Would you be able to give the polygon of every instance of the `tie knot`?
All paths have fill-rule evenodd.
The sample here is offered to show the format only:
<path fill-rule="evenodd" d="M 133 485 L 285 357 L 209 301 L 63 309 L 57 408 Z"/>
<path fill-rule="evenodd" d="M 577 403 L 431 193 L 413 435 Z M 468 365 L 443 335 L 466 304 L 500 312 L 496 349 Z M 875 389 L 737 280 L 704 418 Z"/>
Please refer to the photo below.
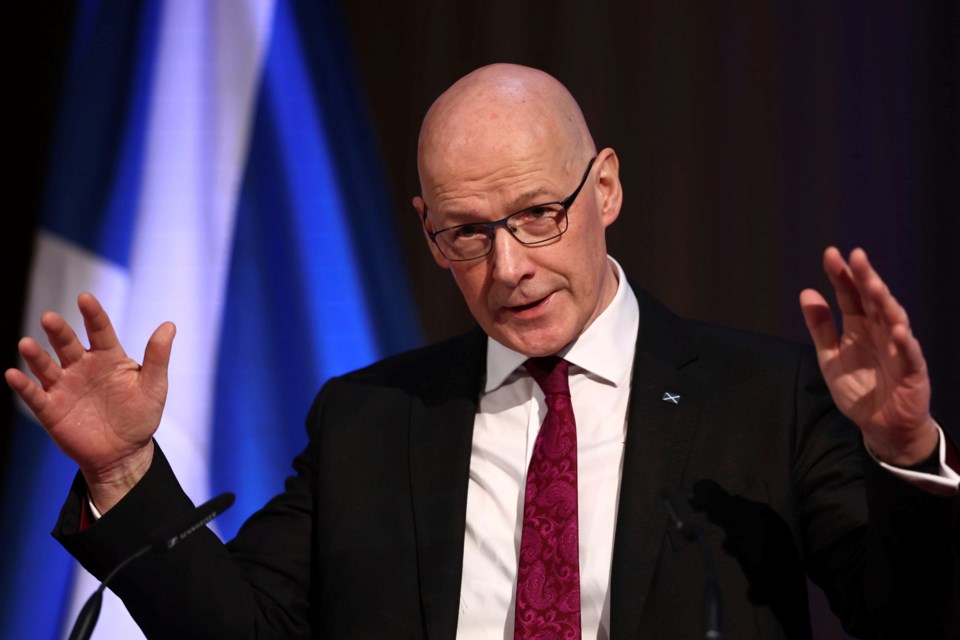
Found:
<path fill-rule="evenodd" d="M 524 364 L 525 368 L 538 384 L 545 396 L 560 394 L 566 396 L 570 395 L 568 378 L 569 362 L 557 356 L 529 358 Z"/>

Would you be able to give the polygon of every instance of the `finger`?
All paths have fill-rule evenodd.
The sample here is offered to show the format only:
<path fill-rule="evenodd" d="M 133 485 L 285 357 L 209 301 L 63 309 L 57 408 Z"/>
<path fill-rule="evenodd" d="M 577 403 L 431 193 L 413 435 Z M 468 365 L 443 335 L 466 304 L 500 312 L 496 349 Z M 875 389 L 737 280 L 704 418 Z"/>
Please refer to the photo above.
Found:
<path fill-rule="evenodd" d="M 854 280 L 849 266 L 840 253 L 835 247 L 830 247 L 824 251 L 823 264 L 824 269 L 834 289 L 837 302 L 842 314 L 847 315 L 860 315 L 864 313 L 860 292 Z"/>
<path fill-rule="evenodd" d="M 872 266 L 865 251 L 858 248 L 851 253 L 850 262 L 851 271 L 858 286 L 861 291 L 864 302 L 864 306 L 868 313 L 891 328 L 898 324 L 909 324 L 909 319 L 907 313 L 892 294 L 889 288 Z"/>
<path fill-rule="evenodd" d="M 108 315 L 94 296 L 89 293 L 82 293 L 78 298 L 78 306 L 83 317 L 91 349 L 99 349 L 106 350 L 121 347 Z"/>
<path fill-rule="evenodd" d="M 894 326 L 891 333 L 895 344 L 897 348 L 897 352 L 905 375 L 924 373 L 926 372 L 926 364 L 919 341 L 915 337 L 907 326 L 903 324 L 899 324 Z"/>
<path fill-rule="evenodd" d="M 886 287 L 873 270 L 864 250 L 858 247 L 851 252 L 849 262 L 850 270 L 861 297 L 861 302 L 864 308 L 865 314 L 881 322 L 880 311 L 875 301 L 876 295 L 883 295 L 883 291 Z"/>
<path fill-rule="evenodd" d="M 25 374 L 21 370 L 11 368 L 5 371 L 5 379 L 8 385 L 23 401 L 27 406 L 35 415 L 39 415 L 43 410 L 47 401 L 47 395 L 45 391 Z"/>
<path fill-rule="evenodd" d="M 828 356 L 838 348 L 839 338 L 833 315 L 827 302 L 820 293 L 812 289 L 804 289 L 800 295 L 800 305 L 808 331 L 813 341 L 820 359 Z"/>
<path fill-rule="evenodd" d="M 46 334 L 52 348 L 59 358 L 61 366 L 66 367 L 80 360 L 86 352 L 84 345 L 80 342 L 71 326 L 59 314 L 52 312 L 46 312 L 41 317 L 41 326 Z"/>
<path fill-rule="evenodd" d="M 63 370 L 37 342 L 30 338 L 22 338 L 18 345 L 18 350 L 29 368 L 39 381 L 45 390 L 57 381 L 63 374 Z"/>
<path fill-rule="evenodd" d="M 176 332 L 175 324 L 169 322 L 165 322 L 157 328 L 148 341 L 145 349 L 141 374 L 141 381 L 144 387 L 164 393 L 166 388 L 168 368 L 173 342 Z"/>

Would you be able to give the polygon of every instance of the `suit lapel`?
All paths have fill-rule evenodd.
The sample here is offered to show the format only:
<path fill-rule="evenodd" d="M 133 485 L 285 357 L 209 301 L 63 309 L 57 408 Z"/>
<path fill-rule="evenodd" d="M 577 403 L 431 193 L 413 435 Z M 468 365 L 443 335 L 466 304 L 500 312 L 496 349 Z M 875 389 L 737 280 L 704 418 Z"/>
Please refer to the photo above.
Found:
<path fill-rule="evenodd" d="M 632 379 L 628 424 L 614 546 L 611 585 L 611 638 L 632 638 L 636 636 L 642 610 L 648 594 L 668 521 L 661 500 L 661 486 L 678 486 L 699 413 L 703 390 L 692 374 L 697 353 L 681 321 L 638 287 L 634 287 L 640 306 L 640 325 Z M 664 398 L 665 393 L 679 396 L 675 402 Z"/>
<path fill-rule="evenodd" d="M 411 419 L 409 456 L 421 595 L 425 628 L 430 638 L 451 638 L 455 636 L 458 619 L 469 470 L 473 427 L 485 358 L 485 336 L 478 329 L 460 342 L 452 353 L 443 354 L 444 361 L 437 367 L 437 377 L 427 383 L 413 399 Z M 450 363 L 457 363 L 451 373 Z"/>

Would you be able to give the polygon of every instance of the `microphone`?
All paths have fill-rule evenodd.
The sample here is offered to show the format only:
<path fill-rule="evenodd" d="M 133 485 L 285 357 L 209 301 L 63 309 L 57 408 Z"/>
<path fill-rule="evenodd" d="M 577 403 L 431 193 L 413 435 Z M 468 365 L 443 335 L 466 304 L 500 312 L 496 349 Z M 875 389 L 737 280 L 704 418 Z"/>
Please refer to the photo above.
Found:
<path fill-rule="evenodd" d="M 701 607 L 701 620 L 705 638 L 709 640 L 722 640 L 722 601 L 720 587 L 717 578 L 712 556 L 706 542 L 703 529 L 696 521 L 686 499 L 675 489 L 662 486 L 661 493 L 662 501 L 669 516 L 679 532 L 689 540 L 697 542 L 701 552 L 702 563 L 706 577 Z"/>
<path fill-rule="evenodd" d="M 177 520 L 168 525 L 158 528 L 157 532 L 149 537 L 147 544 L 119 564 L 107 575 L 98 588 L 85 603 L 81 609 L 69 636 L 69 640 L 89 640 L 101 610 L 103 593 L 109 582 L 124 568 L 133 561 L 151 551 L 164 552 L 171 549 L 190 535 L 207 524 L 230 507 L 235 502 L 235 494 L 227 492 L 219 495 L 197 507 Z"/>

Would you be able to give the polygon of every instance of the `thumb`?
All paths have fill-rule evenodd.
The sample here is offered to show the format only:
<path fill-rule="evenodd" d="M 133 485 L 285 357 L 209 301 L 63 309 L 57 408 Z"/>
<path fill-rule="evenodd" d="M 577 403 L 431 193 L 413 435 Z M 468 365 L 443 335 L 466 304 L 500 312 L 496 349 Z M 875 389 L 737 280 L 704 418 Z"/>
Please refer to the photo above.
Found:
<path fill-rule="evenodd" d="M 141 379 L 144 386 L 149 389 L 166 389 L 168 366 L 171 354 L 173 340 L 176 333 L 176 326 L 171 322 L 165 322 L 156 329 L 148 341 L 145 349 L 141 374 Z"/>
<path fill-rule="evenodd" d="M 805 323 L 816 348 L 819 357 L 821 361 L 827 352 L 835 348 L 839 339 L 833 315 L 828 304 L 820 293 L 811 289 L 806 289 L 800 293 L 800 304 Z"/>

